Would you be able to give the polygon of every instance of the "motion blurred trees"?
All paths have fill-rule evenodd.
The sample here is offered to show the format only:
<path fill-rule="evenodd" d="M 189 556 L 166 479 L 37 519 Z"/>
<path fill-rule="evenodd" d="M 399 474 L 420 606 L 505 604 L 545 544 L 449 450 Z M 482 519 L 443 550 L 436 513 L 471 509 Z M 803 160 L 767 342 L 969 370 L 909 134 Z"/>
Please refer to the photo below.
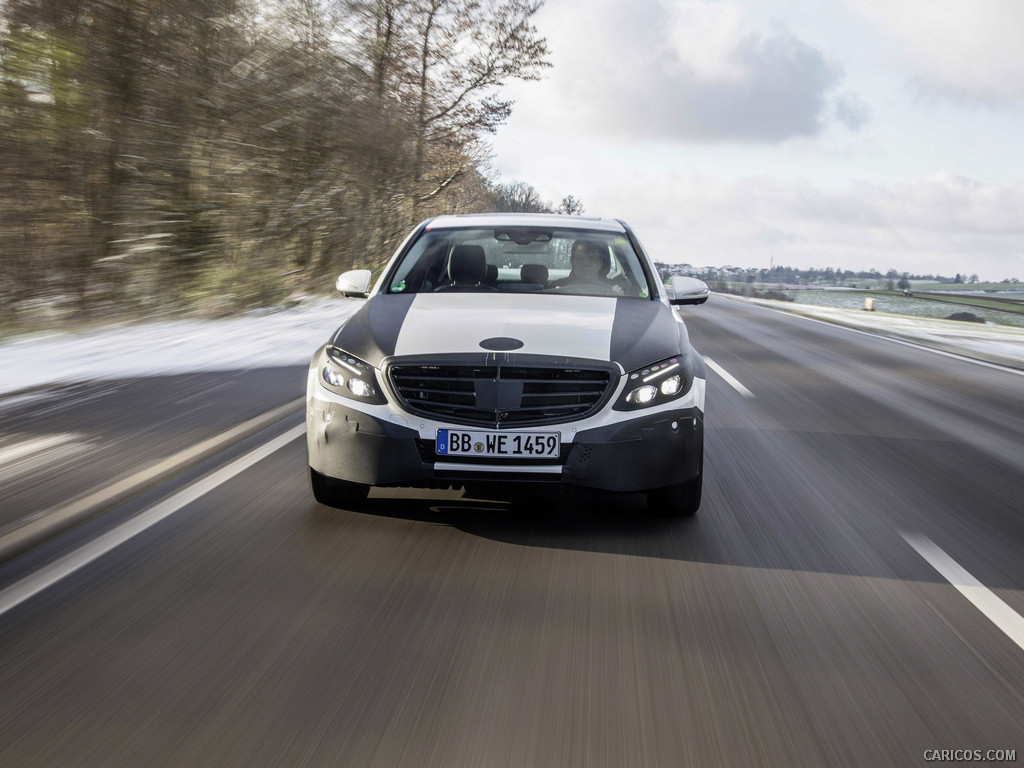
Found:
<path fill-rule="evenodd" d="M 187 304 L 231 308 L 280 299 L 289 290 L 320 286 L 324 277 L 355 265 L 378 269 L 413 223 L 436 212 L 470 212 L 491 209 L 501 186 L 488 178 L 486 137 L 508 118 L 512 104 L 501 96 L 501 86 L 514 79 L 536 79 L 548 64 L 546 44 L 531 22 L 541 3 L 530 0 L 0 0 L 0 312 L 59 294 L 70 296 L 81 311 L 128 305 L 141 309 Z"/>

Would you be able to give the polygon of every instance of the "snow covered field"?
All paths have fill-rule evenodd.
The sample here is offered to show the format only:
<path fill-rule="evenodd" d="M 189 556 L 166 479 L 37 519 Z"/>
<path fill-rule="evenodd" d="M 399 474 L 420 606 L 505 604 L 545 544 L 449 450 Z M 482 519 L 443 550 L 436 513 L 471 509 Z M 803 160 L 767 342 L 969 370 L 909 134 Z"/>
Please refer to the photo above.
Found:
<path fill-rule="evenodd" d="M 48 384 L 68 384 L 87 380 L 127 378 L 155 375 L 307 364 L 316 348 L 360 305 L 359 300 L 339 298 L 335 299 L 313 299 L 294 307 L 277 311 L 263 311 L 223 320 L 179 320 L 119 325 L 80 333 L 54 332 L 22 336 L 0 345 L 0 394 Z"/>

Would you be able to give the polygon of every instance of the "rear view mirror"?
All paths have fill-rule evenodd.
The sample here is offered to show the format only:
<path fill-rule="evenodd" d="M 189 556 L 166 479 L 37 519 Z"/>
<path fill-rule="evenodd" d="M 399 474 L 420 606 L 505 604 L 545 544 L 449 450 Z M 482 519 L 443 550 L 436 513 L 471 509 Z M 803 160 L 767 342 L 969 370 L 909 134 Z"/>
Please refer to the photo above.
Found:
<path fill-rule="evenodd" d="M 369 295 L 371 276 L 371 271 L 364 269 L 346 271 L 338 277 L 336 284 L 336 288 L 343 296 L 360 297 L 365 298 Z"/>
<path fill-rule="evenodd" d="M 706 302 L 710 294 L 709 286 L 701 280 L 691 277 L 673 276 L 668 287 L 669 302 L 673 305 L 696 305 Z"/>

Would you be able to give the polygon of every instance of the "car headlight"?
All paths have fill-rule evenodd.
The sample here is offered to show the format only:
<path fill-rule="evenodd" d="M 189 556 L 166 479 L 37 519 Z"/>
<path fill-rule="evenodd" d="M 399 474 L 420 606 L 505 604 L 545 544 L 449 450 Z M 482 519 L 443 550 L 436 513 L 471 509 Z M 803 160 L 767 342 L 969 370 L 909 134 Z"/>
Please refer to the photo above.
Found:
<path fill-rule="evenodd" d="M 692 365 L 685 355 L 678 355 L 631 372 L 626 376 L 627 385 L 613 409 L 620 410 L 631 410 L 663 404 L 679 397 L 687 392 L 692 382 Z"/>
<path fill-rule="evenodd" d="M 327 345 L 324 350 L 320 367 L 321 382 L 329 390 L 340 395 L 373 404 L 383 404 L 387 401 L 377 387 L 374 369 L 367 363 L 332 345 Z"/>

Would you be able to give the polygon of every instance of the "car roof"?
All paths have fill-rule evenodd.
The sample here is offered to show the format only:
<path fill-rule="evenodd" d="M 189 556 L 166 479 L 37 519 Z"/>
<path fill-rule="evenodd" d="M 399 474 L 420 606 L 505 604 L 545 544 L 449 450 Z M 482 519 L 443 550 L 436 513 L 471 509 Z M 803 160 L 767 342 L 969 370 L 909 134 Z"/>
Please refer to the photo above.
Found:
<path fill-rule="evenodd" d="M 595 218 L 557 214 L 513 213 L 486 213 L 482 214 L 450 215 L 439 216 L 426 222 L 426 230 L 467 228 L 472 227 L 488 228 L 493 227 L 526 227 L 571 229 L 625 233 L 626 229 L 621 221 L 613 219 Z"/>

